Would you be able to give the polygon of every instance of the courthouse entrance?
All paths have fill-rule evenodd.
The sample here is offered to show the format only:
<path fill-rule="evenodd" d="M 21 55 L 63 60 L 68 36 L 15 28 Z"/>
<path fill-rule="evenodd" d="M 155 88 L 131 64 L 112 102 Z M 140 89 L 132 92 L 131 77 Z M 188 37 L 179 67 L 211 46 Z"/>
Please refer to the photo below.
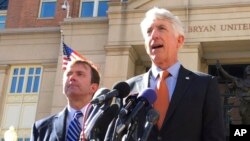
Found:
<path fill-rule="evenodd" d="M 229 135 L 229 128 L 230 124 L 242 124 L 242 118 L 240 114 L 240 110 L 239 109 L 241 101 L 238 95 L 241 93 L 230 79 L 226 78 L 222 74 L 217 68 L 216 64 L 219 63 L 222 67 L 229 75 L 240 79 L 244 79 L 244 73 L 245 69 L 250 63 L 250 40 L 240 40 L 238 41 L 229 41 L 211 42 L 201 43 L 202 50 L 204 51 L 202 58 L 204 59 L 203 61 L 207 63 L 208 67 L 208 73 L 214 76 L 218 76 L 219 87 L 221 95 L 221 98 L 223 106 L 224 118 L 226 129 L 227 138 Z"/>
<path fill-rule="evenodd" d="M 216 65 L 211 65 L 207 68 L 209 68 L 209 74 L 213 75 L 218 77 L 218 79 L 220 91 L 222 103 L 223 104 L 224 120 L 226 128 L 226 132 L 227 138 L 229 135 L 229 128 L 230 124 L 238 125 L 239 124 L 243 124 L 242 118 L 240 112 L 240 104 L 241 102 L 239 97 L 237 96 L 241 93 L 237 91 L 232 81 L 226 78 L 217 70 Z M 245 68 L 249 65 L 250 65 L 250 63 L 248 64 L 234 64 L 222 65 L 223 69 L 229 74 L 232 76 L 242 79 L 244 79 L 244 76 L 243 76 Z"/>

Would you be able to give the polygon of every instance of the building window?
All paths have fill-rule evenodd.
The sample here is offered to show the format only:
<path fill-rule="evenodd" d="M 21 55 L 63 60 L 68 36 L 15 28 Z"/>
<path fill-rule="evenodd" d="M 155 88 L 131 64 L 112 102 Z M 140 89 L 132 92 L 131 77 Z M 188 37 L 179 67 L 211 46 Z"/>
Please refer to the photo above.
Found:
<path fill-rule="evenodd" d="M 18 138 L 18 141 L 30 141 L 30 138 Z"/>
<path fill-rule="evenodd" d="M 7 10 L 8 8 L 8 1 L 10 0 L 0 0 L 0 10 Z"/>
<path fill-rule="evenodd" d="M 0 15 L 0 29 L 6 28 L 5 27 L 6 16 L 2 15 Z"/>
<path fill-rule="evenodd" d="M 30 141 L 30 138 L 18 138 L 18 141 Z M 1 141 L 5 141 L 4 138 L 1 138 Z"/>
<path fill-rule="evenodd" d="M 81 3 L 81 17 L 106 17 L 107 15 L 107 13 L 106 13 L 108 9 L 108 0 L 82 0 Z"/>
<path fill-rule="evenodd" d="M 18 67 L 13 67 L 11 70 L 11 77 L 10 84 L 9 93 L 14 94 L 18 94 L 23 93 L 21 94 L 26 94 L 30 93 L 35 94 L 39 92 L 41 77 L 42 72 L 42 68 L 39 66 L 29 66 L 31 67 L 24 66 L 20 66 Z"/>
<path fill-rule="evenodd" d="M 40 12 L 40 17 L 43 18 L 50 18 L 55 16 L 56 8 L 56 0 L 43 0 L 41 1 Z"/>

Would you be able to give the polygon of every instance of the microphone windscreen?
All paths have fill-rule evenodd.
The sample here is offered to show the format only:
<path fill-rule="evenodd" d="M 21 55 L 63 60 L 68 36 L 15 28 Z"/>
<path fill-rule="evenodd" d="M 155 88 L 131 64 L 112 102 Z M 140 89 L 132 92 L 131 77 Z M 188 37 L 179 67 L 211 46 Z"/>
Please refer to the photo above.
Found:
<path fill-rule="evenodd" d="M 139 94 L 137 98 L 139 98 L 137 99 L 143 98 L 147 100 L 149 104 L 153 104 L 156 100 L 157 99 L 157 95 L 154 89 L 150 88 L 147 88 L 140 93 Z"/>
<path fill-rule="evenodd" d="M 104 113 L 100 119 L 96 122 L 96 124 L 95 128 L 98 129 L 98 135 L 97 135 L 100 140 L 104 140 L 105 135 L 109 125 L 114 118 L 118 115 L 119 109 L 119 105 L 117 104 L 112 104 Z"/>
<path fill-rule="evenodd" d="M 126 96 L 125 103 L 127 103 L 132 100 L 133 101 L 135 101 L 137 99 L 138 95 L 139 94 L 130 94 L 127 98 Z"/>
<path fill-rule="evenodd" d="M 112 104 L 104 113 L 101 119 L 101 120 L 98 121 L 96 125 L 98 126 L 102 126 L 106 124 L 104 123 L 110 123 L 115 116 L 117 116 L 117 115 L 119 111 L 119 105 L 117 104 Z"/>
<path fill-rule="evenodd" d="M 158 121 L 159 117 L 159 112 L 152 108 L 153 109 L 150 109 L 147 113 L 146 120 L 154 124 Z"/>
<path fill-rule="evenodd" d="M 110 92 L 110 90 L 106 88 L 99 88 L 95 93 L 92 99 L 94 99 L 101 95 L 105 94 L 109 92 Z"/>
<path fill-rule="evenodd" d="M 123 98 L 127 96 L 130 92 L 130 86 L 128 85 L 129 84 L 123 81 L 122 81 L 120 82 L 119 82 L 115 84 L 114 85 L 112 89 L 116 89 L 118 91 L 119 95 L 118 96 L 119 98 Z"/>

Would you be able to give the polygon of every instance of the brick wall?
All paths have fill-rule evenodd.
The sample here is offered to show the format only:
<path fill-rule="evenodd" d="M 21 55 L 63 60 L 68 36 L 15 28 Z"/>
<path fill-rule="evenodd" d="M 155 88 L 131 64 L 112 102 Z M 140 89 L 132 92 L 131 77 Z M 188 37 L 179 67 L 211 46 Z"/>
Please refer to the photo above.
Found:
<path fill-rule="evenodd" d="M 18 28 L 37 27 L 50 27 L 59 26 L 60 21 L 64 21 L 63 20 L 66 16 L 66 10 L 62 10 L 61 5 L 62 5 L 64 0 L 58 0 L 57 3 L 56 11 L 55 16 L 53 19 L 41 19 L 39 18 L 40 0 L 11 0 L 10 2 L 9 0 L 9 5 L 7 13 L 6 26 L 6 28 Z M 70 13 L 72 13 L 72 17 L 76 17 L 78 16 L 80 0 L 68 0 L 71 6 L 70 7 Z"/>
<path fill-rule="evenodd" d="M 60 22 L 66 17 L 67 11 L 62 9 L 61 7 L 64 1 L 65 0 L 57 0 L 57 5 L 56 10 L 55 17 L 51 19 L 43 19 L 39 18 L 40 0 L 10 0 L 9 2 L 7 14 L 6 24 L 6 28 L 19 28 L 40 27 L 52 27 L 59 26 Z M 70 7 L 69 17 L 75 18 L 79 17 L 80 3 L 81 0 L 68 0 Z M 110 0 L 110 2 L 120 2 L 120 0 Z"/>

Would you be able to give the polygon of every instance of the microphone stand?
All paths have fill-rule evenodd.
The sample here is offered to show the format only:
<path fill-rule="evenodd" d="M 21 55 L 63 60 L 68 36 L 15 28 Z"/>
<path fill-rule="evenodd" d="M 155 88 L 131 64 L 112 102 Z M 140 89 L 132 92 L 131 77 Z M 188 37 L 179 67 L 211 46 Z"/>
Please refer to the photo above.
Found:
<path fill-rule="evenodd" d="M 100 140 L 97 136 L 98 131 L 99 129 L 98 128 L 94 128 L 93 130 L 92 128 L 92 133 L 91 131 L 89 137 L 90 135 L 89 140 L 90 141 L 100 141 Z"/>
<path fill-rule="evenodd" d="M 114 118 L 113 119 L 109 125 L 107 131 L 105 135 L 104 141 L 121 141 L 117 139 L 118 137 L 116 133 L 116 128 L 119 121 L 119 116 L 117 116 Z M 123 105 L 122 100 L 123 99 L 117 98 L 115 99 L 115 103 L 119 103 L 120 107 L 124 106 Z"/>
<path fill-rule="evenodd" d="M 116 120 L 115 125 L 113 130 L 112 141 L 120 141 L 121 136 L 120 132 L 118 135 L 116 131 L 117 127 L 121 121 L 122 120 L 118 117 Z"/>
<path fill-rule="evenodd" d="M 138 124 L 137 120 L 133 120 L 135 121 L 132 121 L 128 128 L 127 135 L 125 135 L 125 141 L 129 141 L 132 136 L 132 132 L 133 134 L 135 130 L 138 125 Z"/>
<path fill-rule="evenodd" d="M 137 140 L 140 141 L 147 141 L 148 138 L 151 131 L 153 127 L 157 122 L 159 118 L 159 114 L 157 110 L 156 112 L 156 110 L 152 108 L 153 109 L 151 109 L 147 112 L 146 121 L 144 128 L 144 131 L 142 137 Z"/>
<path fill-rule="evenodd" d="M 109 125 L 107 131 L 105 135 L 104 141 L 112 141 L 114 131 L 116 120 L 116 118 L 114 118 Z"/>

